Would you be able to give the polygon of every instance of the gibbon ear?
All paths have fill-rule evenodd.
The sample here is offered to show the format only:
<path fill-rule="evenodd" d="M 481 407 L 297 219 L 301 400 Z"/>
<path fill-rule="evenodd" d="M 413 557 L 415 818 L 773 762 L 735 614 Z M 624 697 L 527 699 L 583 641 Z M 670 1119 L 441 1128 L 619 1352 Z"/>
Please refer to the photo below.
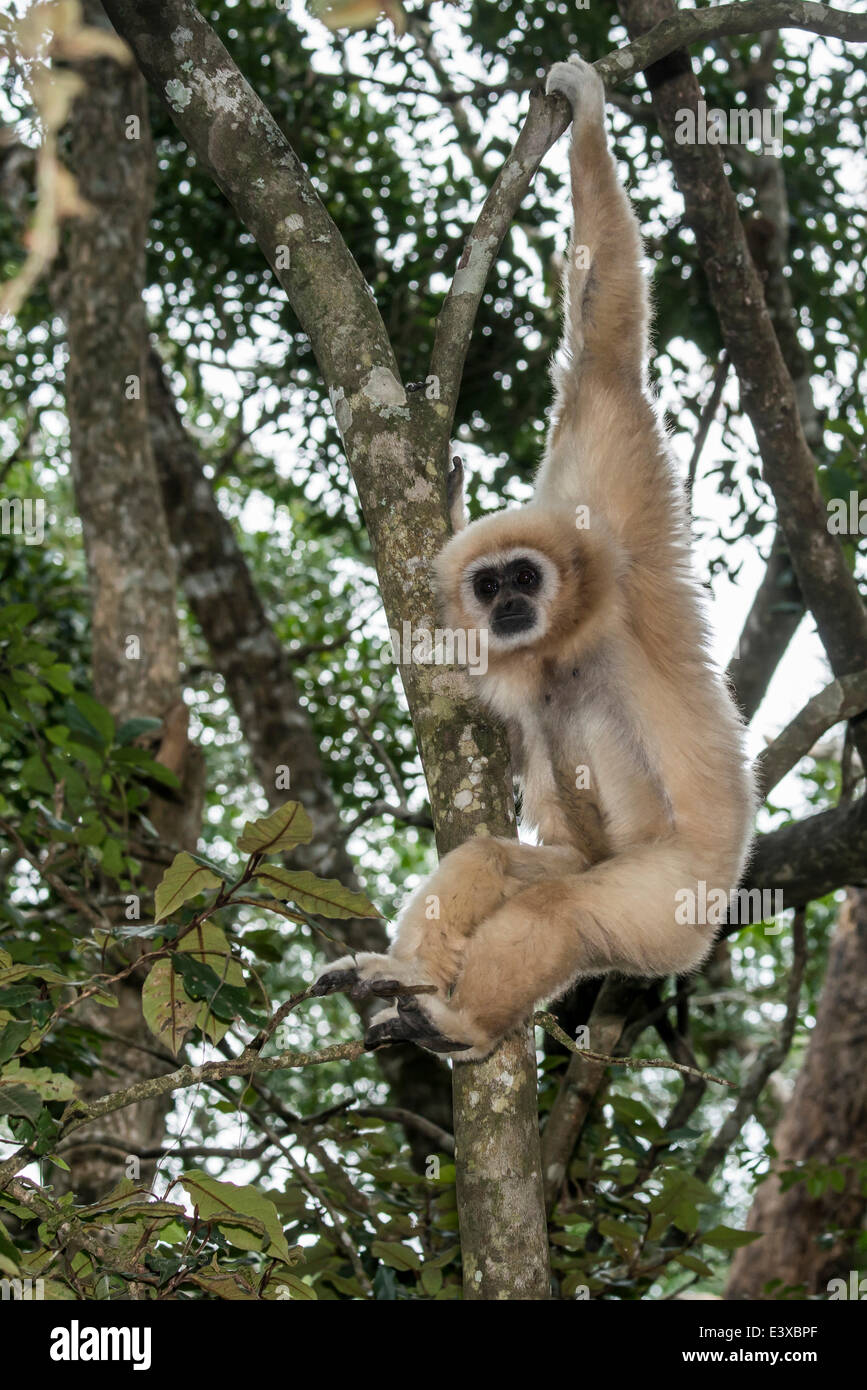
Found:
<path fill-rule="evenodd" d="M 464 501 L 464 471 L 462 459 L 456 455 L 452 460 L 452 466 L 447 478 L 447 500 L 452 529 L 455 534 L 465 529 L 467 522 Z"/>

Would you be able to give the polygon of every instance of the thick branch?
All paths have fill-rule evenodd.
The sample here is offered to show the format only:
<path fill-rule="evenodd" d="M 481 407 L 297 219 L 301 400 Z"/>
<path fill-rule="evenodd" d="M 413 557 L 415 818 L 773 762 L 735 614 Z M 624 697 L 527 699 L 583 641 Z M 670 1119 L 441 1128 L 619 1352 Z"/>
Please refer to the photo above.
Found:
<path fill-rule="evenodd" d="M 818 738 L 837 723 L 854 717 L 867 709 L 867 670 L 833 682 L 811 699 L 769 746 L 763 752 L 757 761 L 758 783 L 762 797 L 766 797 L 799 760 L 808 754 Z"/>
<path fill-rule="evenodd" d="M 746 889 L 781 888 L 786 906 L 796 906 L 813 900 L 848 885 L 863 885 L 867 880 L 867 796 L 853 803 L 841 805 L 759 837 L 752 859 L 742 882 Z M 730 924 L 726 934 L 734 934 L 740 927 Z"/>
<path fill-rule="evenodd" d="M 104 9 L 121 35 L 128 41 L 142 70 L 185 139 L 251 231 L 285 291 L 312 346 L 327 384 L 340 394 L 337 415 L 345 442 L 369 422 L 379 396 L 390 391 L 394 408 L 406 408 L 391 346 L 378 309 L 359 269 L 301 163 L 268 110 L 244 78 L 217 35 L 190 0 L 105 0 Z"/>
<path fill-rule="evenodd" d="M 842 676 L 867 667 L 867 613 L 838 538 L 829 533 L 827 510 L 817 482 L 817 463 L 805 439 L 791 376 L 784 361 L 765 301 L 762 284 L 746 241 L 737 203 L 725 173 L 722 154 L 716 145 L 680 142 L 677 135 L 684 110 L 697 113 L 701 92 L 687 54 L 680 52 L 651 68 L 646 74 L 660 128 L 685 206 L 686 221 L 692 229 L 729 356 L 739 376 L 742 402 L 754 429 L 763 464 L 763 475 L 774 493 L 780 525 L 805 602 L 811 610 L 835 675 Z M 688 12 L 674 12 L 673 0 L 621 0 L 620 9 L 631 34 L 640 34 L 675 13 L 679 22 Z M 867 17 L 839 15 L 852 38 L 867 37 Z M 867 757 L 867 724 L 856 725 L 859 750 Z M 786 10 L 805 18 L 807 6 L 794 5 Z M 828 14 L 823 6 L 814 6 L 818 18 Z M 744 14 L 751 1 L 733 8 Z M 778 10 L 776 24 L 783 23 Z"/>
<path fill-rule="evenodd" d="M 641 71 L 680 48 L 726 36 L 756 33 L 771 29 L 795 28 L 856 43 L 867 42 L 867 14 L 844 12 L 819 3 L 795 0 L 739 0 L 739 3 L 699 9 L 681 9 L 619 50 L 594 64 L 606 81 L 623 80 Z"/>

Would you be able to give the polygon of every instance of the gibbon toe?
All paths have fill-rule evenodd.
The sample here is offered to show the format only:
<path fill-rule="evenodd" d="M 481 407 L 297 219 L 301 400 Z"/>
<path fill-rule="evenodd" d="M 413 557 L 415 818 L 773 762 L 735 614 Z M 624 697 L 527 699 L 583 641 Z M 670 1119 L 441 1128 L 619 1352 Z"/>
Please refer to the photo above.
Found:
<path fill-rule="evenodd" d="M 355 988 L 361 983 L 356 967 L 349 968 L 337 968 L 323 972 L 317 979 L 311 989 L 311 994 L 316 997 L 329 995 L 338 992 L 353 993 Z"/>
<path fill-rule="evenodd" d="M 468 1050 L 473 1044 L 450 1039 L 442 1035 L 433 1022 L 414 998 L 400 999 L 396 1011 L 389 1010 L 387 1016 L 374 1022 L 366 1032 L 364 1042 L 366 1050 L 372 1050 L 386 1043 L 409 1041 L 436 1053 L 445 1053 Z"/>
<path fill-rule="evenodd" d="M 377 978 L 359 982 L 364 987 L 364 993 L 373 995 L 380 998 L 394 998 L 405 987 L 397 978 Z"/>

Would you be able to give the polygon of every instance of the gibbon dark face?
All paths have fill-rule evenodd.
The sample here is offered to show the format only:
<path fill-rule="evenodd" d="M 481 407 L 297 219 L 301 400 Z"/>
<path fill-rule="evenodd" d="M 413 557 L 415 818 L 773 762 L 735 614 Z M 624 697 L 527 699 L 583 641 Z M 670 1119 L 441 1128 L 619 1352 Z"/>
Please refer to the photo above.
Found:
<path fill-rule="evenodd" d="M 586 635 L 602 615 L 613 589 L 613 556 L 605 540 L 575 527 L 574 514 L 530 505 L 498 513 L 473 523 L 454 536 L 438 557 L 436 567 L 443 619 L 451 628 L 487 630 L 490 658 L 496 662 L 522 650 L 566 660 L 580 634 Z"/>
<path fill-rule="evenodd" d="M 490 629 L 498 637 L 505 638 L 530 631 L 537 623 L 536 601 L 543 584 L 540 566 L 527 556 L 519 556 L 501 564 L 476 566 L 472 572 L 473 592 L 479 603 L 488 610 Z"/>
<path fill-rule="evenodd" d="M 478 545 L 462 566 L 458 584 L 459 604 L 463 613 L 461 622 L 467 626 L 487 630 L 491 650 L 507 651 L 536 644 L 550 629 L 554 602 L 563 590 L 563 579 L 551 555 L 531 543 L 536 539 L 529 527 L 529 534 L 510 536 L 501 532 L 493 537 L 493 544 Z M 479 537 L 485 537 L 483 522 L 479 528 Z"/>

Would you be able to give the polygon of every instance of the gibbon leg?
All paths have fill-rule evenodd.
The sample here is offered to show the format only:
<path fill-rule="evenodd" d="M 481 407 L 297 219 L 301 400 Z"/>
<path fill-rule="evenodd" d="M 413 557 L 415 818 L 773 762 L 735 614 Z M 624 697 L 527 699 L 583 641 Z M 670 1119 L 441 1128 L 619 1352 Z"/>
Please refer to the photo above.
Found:
<path fill-rule="evenodd" d="M 464 1061 L 484 1058 L 497 1041 L 522 1023 L 540 1001 L 560 996 L 577 978 L 614 970 L 647 977 L 686 972 L 698 965 L 710 948 L 713 932 L 709 927 L 676 922 L 677 891 L 697 886 L 694 853 L 673 842 L 630 851 L 580 874 L 546 880 L 522 890 L 481 924 L 469 942 L 463 968 L 450 1001 L 431 996 L 413 1001 L 440 1033 L 473 1044 L 457 1053 Z"/>
<path fill-rule="evenodd" d="M 372 983 L 432 984 L 443 991 L 456 979 L 465 937 L 506 899 L 506 857 L 502 846 L 509 842 L 487 839 L 469 840 L 446 856 L 432 875 L 416 889 L 402 911 L 396 938 L 388 954 L 360 953 L 333 963 L 320 975 L 315 991 L 319 994 L 345 990 L 356 998 L 375 991 Z"/>
<path fill-rule="evenodd" d="M 314 986 L 313 993 L 347 992 L 352 997 L 395 994 L 401 984 L 433 984 L 442 998 L 458 976 L 472 932 L 510 898 L 531 883 L 552 875 L 580 871 L 586 862 L 580 852 L 567 847 L 521 845 L 502 838 L 486 837 L 469 840 L 445 857 L 433 875 L 415 891 L 403 911 L 394 944 L 388 954 L 359 953 L 327 965 Z M 379 1014 L 366 1035 L 369 1047 L 391 1041 L 414 1040 L 436 1050 L 436 1033 L 411 996 Z"/>

